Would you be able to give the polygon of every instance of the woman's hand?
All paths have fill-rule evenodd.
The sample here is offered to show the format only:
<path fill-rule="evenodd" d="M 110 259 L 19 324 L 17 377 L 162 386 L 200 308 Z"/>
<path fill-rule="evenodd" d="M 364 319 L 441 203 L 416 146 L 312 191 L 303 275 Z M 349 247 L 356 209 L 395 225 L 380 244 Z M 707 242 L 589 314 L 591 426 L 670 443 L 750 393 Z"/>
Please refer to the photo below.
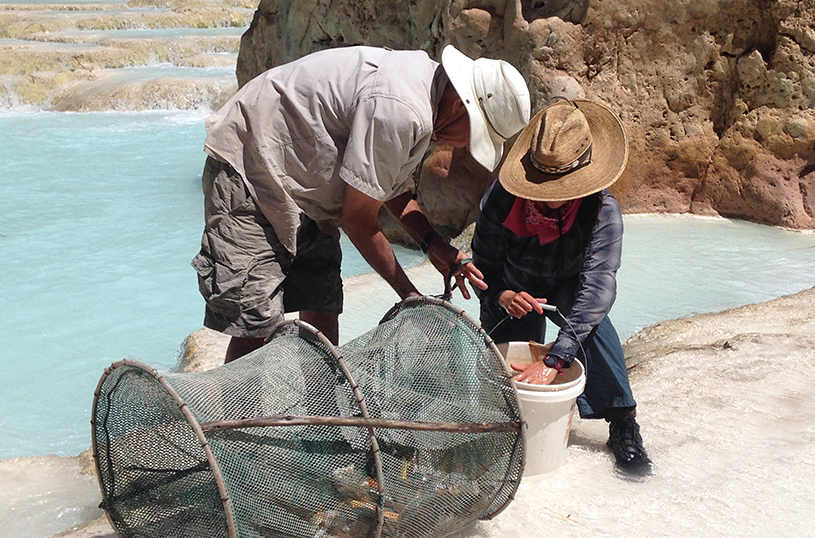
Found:
<path fill-rule="evenodd" d="M 510 290 L 505 290 L 499 297 L 498 301 L 499 305 L 513 317 L 520 318 L 533 311 L 543 315 L 543 310 L 539 303 L 546 303 L 547 299 L 535 298 L 525 291 L 517 292 Z"/>
<path fill-rule="evenodd" d="M 559 368 L 549 368 L 542 362 L 535 362 L 530 364 L 511 364 L 511 369 L 521 372 L 514 377 L 514 380 L 525 383 L 544 385 L 551 384 L 559 372 Z"/>

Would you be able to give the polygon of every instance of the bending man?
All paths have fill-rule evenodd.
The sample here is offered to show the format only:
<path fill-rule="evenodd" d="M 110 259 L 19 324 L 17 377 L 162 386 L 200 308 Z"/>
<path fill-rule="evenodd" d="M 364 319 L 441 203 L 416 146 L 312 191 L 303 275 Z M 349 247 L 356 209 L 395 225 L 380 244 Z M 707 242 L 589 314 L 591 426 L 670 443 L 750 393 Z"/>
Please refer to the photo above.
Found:
<path fill-rule="evenodd" d="M 367 47 L 350 47 L 317 52 L 265 72 L 243 86 L 227 104 L 207 119 L 206 162 L 203 178 L 206 223 L 201 250 L 192 263 L 199 275 L 199 287 L 206 301 L 205 326 L 232 336 L 227 353 L 227 362 L 261 346 L 286 312 L 297 312 L 336 344 L 339 338 L 338 317 L 342 310 L 341 257 L 338 224 L 363 256 L 403 299 L 419 293 L 398 263 L 376 220 L 383 204 L 430 257 L 436 268 L 446 277 L 454 267 L 456 280 L 465 297 L 464 278 L 477 288 L 485 288 L 480 271 L 471 263 L 462 264 L 467 255 L 449 245 L 434 231 L 412 195 L 414 173 L 432 143 L 469 148 L 475 160 L 492 171 L 501 159 L 503 142 L 527 124 L 530 109 L 528 89 L 520 73 L 505 61 L 482 59 L 473 61 L 449 45 L 443 52 L 441 66 L 421 51 L 396 51 Z"/>

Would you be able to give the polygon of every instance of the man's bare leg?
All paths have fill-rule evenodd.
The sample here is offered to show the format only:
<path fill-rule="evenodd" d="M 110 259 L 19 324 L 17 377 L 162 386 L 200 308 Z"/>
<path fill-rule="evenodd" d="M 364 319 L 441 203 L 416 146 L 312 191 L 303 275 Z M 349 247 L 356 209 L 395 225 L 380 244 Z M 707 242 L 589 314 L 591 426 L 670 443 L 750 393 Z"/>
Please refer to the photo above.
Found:
<path fill-rule="evenodd" d="M 258 338 L 252 338 L 234 337 L 233 335 L 227 348 L 224 364 L 228 363 L 241 357 L 263 346 L 266 339 L 262 337 Z"/>
<path fill-rule="evenodd" d="M 310 324 L 323 333 L 333 345 L 338 345 L 339 328 L 338 325 L 338 315 L 334 314 L 324 314 L 312 311 L 304 310 L 299 313 L 300 319 Z"/>

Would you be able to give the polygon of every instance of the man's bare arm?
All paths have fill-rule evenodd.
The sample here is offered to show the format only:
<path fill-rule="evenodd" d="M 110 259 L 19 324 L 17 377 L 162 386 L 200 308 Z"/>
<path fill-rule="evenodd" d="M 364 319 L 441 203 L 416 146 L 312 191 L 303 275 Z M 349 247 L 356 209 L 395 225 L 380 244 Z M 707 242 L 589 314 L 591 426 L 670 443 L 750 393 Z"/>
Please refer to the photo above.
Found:
<path fill-rule="evenodd" d="M 363 257 L 379 275 L 383 277 L 402 299 L 412 295 L 419 295 L 418 291 L 410 281 L 397 261 L 389 242 L 378 226 L 377 217 L 379 210 L 383 204 L 347 184 L 342 210 L 339 219 L 340 226 Z"/>
<path fill-rule="evenodd" d="M 411 192 L 406 192 L 384 204 L 408 233 L 417 243 L 421 243 L 433 230 L 432 226 L 423 213 L 417 201 L 412 198 Z M 467 253 L 457 250 L 438 236 L 427 244 L 427 253 L 430 260 L 439 272 L 447 278 L 451 268 L 455 267 L 468 257 Z M 483 280 L 483 275 L 471 261 L 456 269 L 455 274 L 456 282 L 464 298 L 469 300 L 470 294 L 464 284 L 465 277 L 475 286 L 483 290 L 488 287 Z"/>

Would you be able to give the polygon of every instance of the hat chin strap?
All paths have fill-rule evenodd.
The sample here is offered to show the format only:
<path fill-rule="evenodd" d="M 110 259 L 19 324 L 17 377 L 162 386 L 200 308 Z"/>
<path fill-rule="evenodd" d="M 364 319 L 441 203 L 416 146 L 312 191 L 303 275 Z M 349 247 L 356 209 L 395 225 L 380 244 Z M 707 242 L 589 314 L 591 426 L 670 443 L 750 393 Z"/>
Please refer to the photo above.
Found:
<path fill-rule="evenodd" d="M 482 110 L 484 119 L 485 119 L 488 126 L 491 130 L 505 141 L 509 139 L 512 135 L 507 135 L 497 128 L 491 118 L 491 114 L 486 105 L 483 98 L 479 96 L 477 96 L 479 103 L 479 107 Z"/>
<path fill-rule="evenodd" d="M 589 145 L 585 152 L 577 159 L 569 163 L 559 166 L 554 167 L 546 165 L 536 159 L 533 152 L 529 152 L 531 162 L 535 168 L 544 173 L 552 175 L 561 175 L 575 170 L 591 163 L 592 151 L 592 145 Z"/>

